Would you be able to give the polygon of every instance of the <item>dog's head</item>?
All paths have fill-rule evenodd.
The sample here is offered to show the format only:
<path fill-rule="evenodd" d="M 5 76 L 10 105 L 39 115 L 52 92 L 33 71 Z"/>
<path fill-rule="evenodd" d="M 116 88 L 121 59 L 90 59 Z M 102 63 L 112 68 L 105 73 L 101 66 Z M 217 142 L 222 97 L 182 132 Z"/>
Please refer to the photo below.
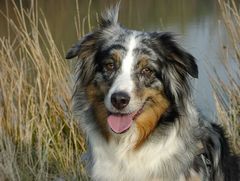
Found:
<path fill-rule="evenodd" d="M 181 48 L 176 42 L 173 35 L 167 32 L 143 32 L 126 29 L 121 26 L 118 22 L 118 7 L 109 11 L 101 18 L 99 28 L 93 32 L 86 35 L 69 50 L 66 57 L 68 59 L 78 56 L 79 65 L 77 77 L 77 82 L 78 88 L 75 89 L 75 96 L 80 89 L 84 90 L 87 100 L 90 104 L 91 108 L 100 128 L 106 135 L 118 133 L 118 134 L 127 132 L 129 128 L 134 127 L 138 130 L 138 145 L 162 122 L 169 122 L 173 121 L 175 117 L 179 115 L 177 111 L 179 107 L 184 107 L 184 99 L 189 97 L 190 91 L 188 77 L 191 76 L 197 79 L 198 73 L 198 69 L 194 57 Z M 74 99 L 80 99 L 76 95 Z"/>

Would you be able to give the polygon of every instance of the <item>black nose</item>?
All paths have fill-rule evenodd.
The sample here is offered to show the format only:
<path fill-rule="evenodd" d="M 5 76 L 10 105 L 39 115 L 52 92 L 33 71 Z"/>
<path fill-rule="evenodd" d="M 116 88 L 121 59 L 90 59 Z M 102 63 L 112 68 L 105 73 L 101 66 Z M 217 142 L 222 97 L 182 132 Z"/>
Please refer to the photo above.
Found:
<path fill-rule="evenodd" d="M 111 102 L 114 107 L 120 110 L 126 107 L 128 104 L 130 100 L 130 98 L 128 94 L 124 92 L 115 92 L 117 93 L 113 93 L 111 96 Z"/>

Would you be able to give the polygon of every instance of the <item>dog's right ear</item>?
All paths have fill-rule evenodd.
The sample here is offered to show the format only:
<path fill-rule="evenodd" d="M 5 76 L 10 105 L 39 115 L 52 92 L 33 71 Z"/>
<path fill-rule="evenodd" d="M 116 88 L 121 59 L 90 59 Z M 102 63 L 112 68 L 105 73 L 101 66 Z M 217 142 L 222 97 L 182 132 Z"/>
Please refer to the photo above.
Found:
<path fill-rule="evenodd" d="M 114 26 L 118 26 L 118 14 L 119 10 L 120 2 L 116 4 L 116 5 L 105 12 L 100 19 L 99 24 L 99 28 L 94 32 L 86 35 L 74 45 L 69 49 L 66 55 L 66 59 L 70 59 L 75 57 L 78 56 L 82 59 L 85 59 L 88 55 L 92 55 L 98 47 L 101 41 L 97 41 L 101 39 L 100 37 L 106 28 L 107 32 L 112 32 L 108 29 Z"/>
<path fill-rule="evenodd" d="M 88 55 L 94 51 L 96 45 L 96 41 L 97 37 L 96 37 L 95 33 L 90 33 L 86 35 L 69 49 L 66 54 L 66 59 L 70 59 L 75 57 L 78 56 L 82 59 L 86 58 L 87 54 L 89 54 Z"/>
<path fill-rule="evenodd" d="M 94 62 L 95 60 L 95 56 L 99 48 L 101 43 L 99 31 L 95 31 L 95 32 L 85 35 L 84 37 L 69 49 L 66 55 L 66 59 L 70 59 L 75 57 L 78 56 L 79 66 L 77 66 L 77 79 L 81 80 L 81 84 L 82 86 L 86 86 L 93 78 L 93 77 L 95 70 Z"/>

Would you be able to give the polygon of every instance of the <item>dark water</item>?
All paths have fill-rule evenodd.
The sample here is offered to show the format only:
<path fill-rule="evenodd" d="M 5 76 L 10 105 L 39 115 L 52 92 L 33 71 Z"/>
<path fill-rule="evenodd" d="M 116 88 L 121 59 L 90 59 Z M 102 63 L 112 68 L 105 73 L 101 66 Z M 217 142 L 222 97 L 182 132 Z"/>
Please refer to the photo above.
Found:
<path fill-rule="evenodd" d="M 119 19 L 123 25 L 133 29 L 149 31 L 157 30 L 164 31 L 171 31 L 179 34 L 179 42 L 191 53 L 197 58 L 199 67 L 199 79 L 194 82 L 194 93 L 196 98 L 196 102 L 203 112 L 213 118 L 215 110 L 213 98 L 209 81 L 208 74 L 213 72 L 209 64 L 214 65 L 214 68 L 221 71 L 221 67 L 218 60 L 221 56 L 224 38 L 224 31 L 217 2 L 214 0 L 144 0 L 122 0 Z M 74 18 L 76 14 L 76 0 L 38 0 L 38 7 L 42 10 L 46 17 L 55 41 L 60 49 L 66 50 L 68 48 L 76 41 L 77 37 L 74 22 Z M 107 7 L 114 4 L 117 1 L 109 0 L 92 0 L 89 8 L 89 0 L 78 0 L 80 15 L 81 19 L 85 19 L 85 23 L 83 29 L 88 33 L 88 19 L 86 19 L 88 12 L 91 16 L 91 24 L 94 28 L 97 13 L 98 15 Z M 6 36 L 7 30 L 6 23 L 2 17 L 0 17 L 0 36 Z M 8 0 L 0 0 L 0 10 L 5 12 L 6 8 L 6 3 L 11 4 Z M 24 8 L 29 8 L 31 4 L 31 0 L 23 0 L 23 4 Z M 13 13 L 13 9 L 10 6 L 9 10 L 10 17 Z"/>

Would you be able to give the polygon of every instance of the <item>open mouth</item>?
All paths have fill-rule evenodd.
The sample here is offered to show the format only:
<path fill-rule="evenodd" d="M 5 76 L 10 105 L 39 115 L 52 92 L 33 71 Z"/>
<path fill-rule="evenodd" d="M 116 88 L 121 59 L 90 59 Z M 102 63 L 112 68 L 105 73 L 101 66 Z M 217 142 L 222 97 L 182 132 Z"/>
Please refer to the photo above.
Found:
<path fill-rule="evenodd" d="M 124 133 L 126 131 L 130 128 L 133 122 L 141 113 L 143 109 L 143 107 L 137 111 L 131 112 L 133 113 L 125 114 L 116 114 L 110 113 L 107 119 L 108 124 L 112 130 L 114 132 L 118 134 Z"/>

